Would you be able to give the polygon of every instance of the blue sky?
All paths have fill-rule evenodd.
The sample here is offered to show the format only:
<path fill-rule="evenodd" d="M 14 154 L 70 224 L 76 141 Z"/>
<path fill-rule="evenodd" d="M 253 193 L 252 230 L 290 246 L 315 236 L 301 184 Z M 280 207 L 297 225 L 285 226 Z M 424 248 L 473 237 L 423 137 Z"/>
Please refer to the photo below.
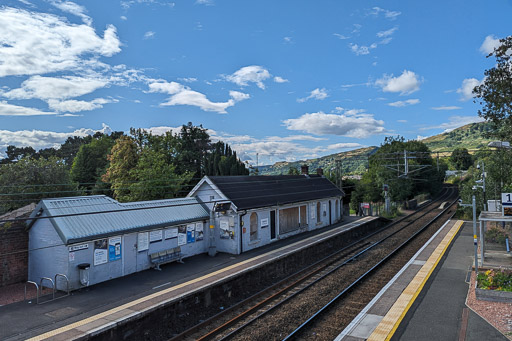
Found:
<path fill-rule="evenodd" d="M 213 140 L 225 140 L 245 159 L 255 164 L 257 152 L 261 164 L 310 158 L 382 143 L 385 136 L 400 134 L 409 140 L 429 136 L 480 120 L 477 116 L 478 106 L 472 102 L 471 89 L 482 81 L 484 69 L 492 67 L 494 60 L 485 58 L 501 38 L 511 34 L 512 1 L 233 1 L 209 0 L 185 1 L 147 0 L 116 1 L 3 0 L 0 6 L 0 158 L 8 144 L 20 146 L 30 145 L 37 149 L 61 144 L 69 136 L 90 134 L 96 131 L 128 131 L 130 127 L 149 129 L 156 134 L 179 127 L 188 122 L 208 128 Z"/>

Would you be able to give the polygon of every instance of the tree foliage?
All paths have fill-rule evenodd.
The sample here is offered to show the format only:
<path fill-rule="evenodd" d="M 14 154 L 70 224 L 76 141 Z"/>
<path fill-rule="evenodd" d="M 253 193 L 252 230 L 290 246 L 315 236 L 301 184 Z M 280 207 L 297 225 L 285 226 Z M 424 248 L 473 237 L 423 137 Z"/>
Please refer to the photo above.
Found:
<path fill-rule="evenodd" d="M 437 165 L 430 155 L 430 151 L 426 145 L 419 141 L 406 141 L 401 137 L 386 137 L 384 143 L 375 154 L 370 157 L 368 172 L 364 174 L 361 180 L 357 185 L 355 190 L 352 194 L 351 203 L 351 207 L 357 207 L 359 202 L 379 202 L 384 200 L 383 185 L 386 184 L 390 187 L 388 194 L 393 201 L 401 202 L 412 198 L 421 193 L 428 193 L 435 194 L 440 190 L 444 177 L 444 172 L 447 166 L 442 166 L 437 171 Z M 406 158 L 408 165 L 408 174 L 405 174 L 405 162 Z"/>
<path fill-rule="evenodd" d="M 76 186 L 71 183 L 68 169 L 62 161 L 56 157 L 50 157 L 49 159 L 25 157 L 13 163 L 5 164 L 0 167 L 0 192 L 2 195 L 0 198 L 0 211 L 1 213 L 21 207 L 44 198 L 76 195 Z"/>
<path fill-rule="evenodd" d="M 500 46 L 486 57 L 494 56 L 496 60 L 495 66 L 489 69 L 484 72 L 485 77 L 481 84 L 472 89 L 475 96 L 475 102 L 483 106 L 478 112 L 480 116 L 494 123 L 494 135 L 499 138 L 504 139 L 508 139 L 512 137 L 512 43 L 512 35 L 500 40 Z"/>
<path fill-rule="evenodd" d="M 473 159 L 466 148 L 456 148 L 452 153 L 450 157 L 450 161 L 457 170 L 467 170 L 473 163 Z"/>

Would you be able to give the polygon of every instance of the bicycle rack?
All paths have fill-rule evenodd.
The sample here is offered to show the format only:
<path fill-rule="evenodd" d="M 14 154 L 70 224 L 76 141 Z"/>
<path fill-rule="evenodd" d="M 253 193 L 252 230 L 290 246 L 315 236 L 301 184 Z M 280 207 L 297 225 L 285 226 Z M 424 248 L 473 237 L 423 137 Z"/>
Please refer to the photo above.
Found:
<path fill-rule="evenodd" d="M 38 284 L 32 281 L 28 281 L 25 283 L 24 294 L 24 300 L 28 299 L 27 298 L 27 284 L 33 284 L 36 288 L 36 304 L 39 304 L 39 288 Z"/>
<path fill-rule="evenodd" d="M 54 282 L 51 278 L 47 277 L 42 277 L 40 280 L 40 284 L 41 290 L 43 289 L 43 285 L 42 285 L 44 280 L 46 280 L 50 282 L 52 286 L 51 285 L 52 293 L 53 295 L 52 300 L 55 299 L 55 286 Z M 47 302 L 49 301 L 44 301 Z"/>
<path fill-rule="evenodd" d="M 66 295 L 64 295 L 56 298 L 58 298 L 65 297 L 70 295 L 69 284 L 69 280 L 67 276 L 63 274 L 56 274 L 54 278 L 54 282 L 55 284 L 53 292 L 53 299 L 55 299 L 55 293 L 57 290 L 57 279 L 60 277 L 64 278 L 64 279 L 66 282 Z"/>

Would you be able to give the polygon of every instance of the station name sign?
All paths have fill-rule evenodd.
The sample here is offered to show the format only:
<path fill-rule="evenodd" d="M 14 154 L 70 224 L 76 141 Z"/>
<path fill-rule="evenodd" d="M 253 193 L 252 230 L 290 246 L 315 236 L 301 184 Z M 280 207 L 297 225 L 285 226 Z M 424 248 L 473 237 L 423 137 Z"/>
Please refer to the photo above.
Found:
<path fill-rule="evenodd" d="M 512 193 L 502 193 L 502 212 L 503 216 L 512 216 Z"/>
<path fill-rule="evenodd" d="M 71 246 L 68 247 L 70 253 L 71 252 L 77 251 L 79 250 L 88 249 L 88 244 L 83 244 L 79 245 L 75 245 Z"/>

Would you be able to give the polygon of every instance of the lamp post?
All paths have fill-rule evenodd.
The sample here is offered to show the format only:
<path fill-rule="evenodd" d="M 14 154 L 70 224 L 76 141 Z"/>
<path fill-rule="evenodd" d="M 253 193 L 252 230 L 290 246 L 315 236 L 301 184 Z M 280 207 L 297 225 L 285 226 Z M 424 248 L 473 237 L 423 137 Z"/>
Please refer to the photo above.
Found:
<path fill-rule="evenodd" d="M 487 207 L 486 194 L 485 180 L 486 176 L 485 169 L 485 165 L 483 161 L 482 162 L 482 176 L 481 180 L 474 181 L 478 184 L 482 183 L 482 185 L 480 186 L 475 186 L 483 189 L 483 210 L 486 211 L 487 211 L 486 205 Z M 480 163 L 477 164 L 477 169 L 480 169 Z"/>

